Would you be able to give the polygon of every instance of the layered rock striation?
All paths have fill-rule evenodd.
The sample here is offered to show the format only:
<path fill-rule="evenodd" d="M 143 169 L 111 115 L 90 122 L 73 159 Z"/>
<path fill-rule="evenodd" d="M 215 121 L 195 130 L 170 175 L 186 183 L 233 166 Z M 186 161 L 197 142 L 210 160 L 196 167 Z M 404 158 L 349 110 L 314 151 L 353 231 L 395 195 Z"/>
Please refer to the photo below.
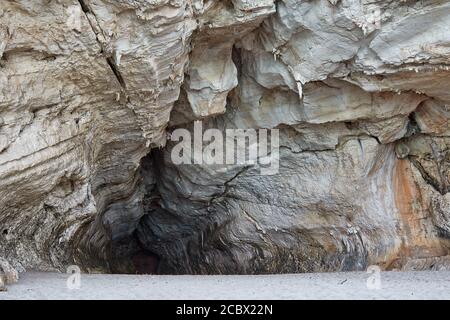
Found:
<path fill-rule="evenodd" d="M 277 1 L 125 0 L 13 0 L 0 3 L 0 255 L 17 269 L 62 270 L 74 263 L 86 271 L 131 272 L 140 269 L 154 269 L 155 254 L 160 260 L 158 273 L 269 273 L 364 270 L 371 264 L 387 269 L 445 269 L 450 267 L 450 37 L 450 3 L 444 1 L 288 0 Z M 178 128 L 194 133 L 195 121 L 201 121 L 205 129 L 278 129 L 280 141 L 278 173 L 263 175 L 257 164 L 215 165 L 174 163 L 172 153 L 177 144 L 169 136 Z M 132 264 L 139 260 L 142 268 Z"/>

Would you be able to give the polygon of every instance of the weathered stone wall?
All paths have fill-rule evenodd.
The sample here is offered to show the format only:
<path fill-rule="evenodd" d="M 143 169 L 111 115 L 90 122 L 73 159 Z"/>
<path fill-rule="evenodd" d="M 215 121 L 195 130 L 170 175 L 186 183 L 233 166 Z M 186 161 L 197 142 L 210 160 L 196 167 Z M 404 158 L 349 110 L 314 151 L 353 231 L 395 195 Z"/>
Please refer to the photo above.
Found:
<path fill-rule="evenodd" d="M 423 269 L 450 268 L 450 106 L 450 3 L 443 1 L 289 0 L 277 1 L 125 0 L 17 0 L 0 2 L 0 254 L 18 269 L 31 268 L 53 270 L 75 263 L 87 270 L 132 271 L 130 255 L 144 249 L 160 256 L 160 273 L 248 273 L 361 270 L 374 263 L 386 268 Z M 174 165 L 169 157 L 174 144 L 166 141 L 166 132 L 179 128 L 192 129 L 193 120 L 203 120 L 204 127 L 222 129 L 280 129 L 280 169 L 277 175 L 262 175 L 256 166 Z"/>

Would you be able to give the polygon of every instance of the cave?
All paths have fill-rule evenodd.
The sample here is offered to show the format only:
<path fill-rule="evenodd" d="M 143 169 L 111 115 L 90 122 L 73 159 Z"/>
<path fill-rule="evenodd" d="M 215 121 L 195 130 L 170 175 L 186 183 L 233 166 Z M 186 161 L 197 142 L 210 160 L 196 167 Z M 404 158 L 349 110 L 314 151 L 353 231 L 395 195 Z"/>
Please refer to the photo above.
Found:
<path fill-rule="evenodd" d="M 65 272 L 71 265 L 91 274 L 238 275 L 363 271 L 376 264 L 383 270 L 438 270 L 450 268 L 450 153 L 449 38 L 450 4 L 437 1 L 270 1 L 110 1 L 102 0 L 33 1 L 13 0 L 0 3 L 0 256 L 3 270 Z M 183 153 L 179 153 L 182 136 L 193 138 Z M 262 143 L 261 137 L 271 137 L 270 143 Z"/>

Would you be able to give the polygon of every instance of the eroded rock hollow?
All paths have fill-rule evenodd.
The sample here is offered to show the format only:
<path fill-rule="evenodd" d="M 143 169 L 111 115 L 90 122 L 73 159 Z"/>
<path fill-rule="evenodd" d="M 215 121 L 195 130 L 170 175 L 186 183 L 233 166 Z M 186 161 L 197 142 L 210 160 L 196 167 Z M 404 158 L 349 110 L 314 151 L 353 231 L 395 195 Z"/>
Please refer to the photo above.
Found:
<path fill-rule="evenodd" d="M 450 1 L 324 0 L 3 0 L 0 4 L 0 256 L 16 269 L 63 270 L 74 263 L 86 271 L 184 273 L 200 274 L 263 273 L 364 270 L 371 264 L 387 269 L 450 269 Z M 201 120 L 204 128 L 227 129 L 279 129 L 279 170 L 277 174 L 262 175 L 257 165 L 176 165 L 170 155 L 176 144 L 167 135 L 179 128 L 194 132 L 194 121 Z"/>

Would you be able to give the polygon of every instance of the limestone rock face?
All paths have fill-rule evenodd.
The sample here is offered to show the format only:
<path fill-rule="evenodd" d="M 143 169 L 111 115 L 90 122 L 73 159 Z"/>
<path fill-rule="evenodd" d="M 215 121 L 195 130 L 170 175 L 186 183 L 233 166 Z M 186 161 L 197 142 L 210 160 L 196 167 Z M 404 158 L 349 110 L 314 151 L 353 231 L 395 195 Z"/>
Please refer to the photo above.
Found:
<path fill-rule="evenodd" d="M 159 256 L 159 273 L 270 273 L 320 271 L 363 270 L 374 264 L 386 269 L 450 269 L 450 251 L 450 3 L 441 1 L 331 0 L 304 1 L 294 0 L 156 0 L 37 0 L 13 0 L 0 2 L 0 256 L 17 269 L 62 270 L 74 263 L 86 271 L 135 272 L 133 261 L 152 261 Z M 177 129 L 194 134 L 196 121 L 202 121 L 203 129 L 276 129 L 279 134 L 279 171 L 270 175 L 263 174 L 258 164 L 176 164 L 172 158 L 178 144 L 167 137 Z"/>
<path fill-rule="evenodd" d="M 0 7 L 1 45 L 0 91 L 1 144 L 0 165 L 1 185 L 0 224 L 2 229 L 0 254 L 20 268 L 37 268 L 45 270 L 61 268 L 70 263 L 78 263 L 85 267 L 110 268 L 108 261 L 114 256 L 113 243 L 130 236 L 134 231 L 143 214 L 142 202 L 143 192 L 140 175 L 140 161 L 152 147 L 164 144 L 165 132 L 173 102 L 177 100 L 189 52 L 189 40 L 195 26 L 192 10 L 184 1 L 161 1 L 152 3 L 145 1 L 2 1 Z"/>

